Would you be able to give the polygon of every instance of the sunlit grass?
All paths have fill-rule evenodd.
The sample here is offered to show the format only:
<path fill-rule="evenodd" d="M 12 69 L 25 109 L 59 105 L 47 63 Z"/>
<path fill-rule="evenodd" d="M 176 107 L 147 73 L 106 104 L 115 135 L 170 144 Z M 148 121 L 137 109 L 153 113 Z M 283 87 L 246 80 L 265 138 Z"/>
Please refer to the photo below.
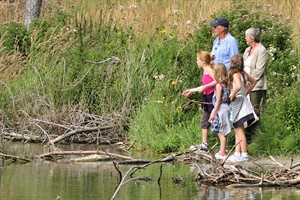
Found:
<path fill-rule="evenodd" d="M 229 8 L 233 5 L 231 0 L 220 1 L 218 0 L 179 0 L 175 1 L 167 0 L 142 0 L 138 1 L 132 0 L 88 0 L 50 0 L 43 2 L 42 16 L 55 15 L 57 11 L 68 12 L 76 12 L 79 19 L 83 17 L 87 19 L 92 18 L 94 22 L 104 22 L 119 23 L 127 27 L 131 27 L 137 33 L 143 34 L 153 32 L 164 23 L 164 28 L 168 31 L 174 31 L 174 27 L 180 36 L 192 31 L 194 26 L 200 21 L 205 20 L 210 20 L 211 15 L 221 9 Z M 261 5 L 256 8 L 265 10 L 265 7 L 270 7 L 273 13 L 282 14 L 282 18 L 290 18 L 293 25 L 292 27 L 295 34 L 294 39 L 299 39 L 299 31 L 300 23 L 299 19 L 300 11 L 300 1 L 292 0 L 252 0 L 253 4 Z M 1 16 L 0 21 L 2 23 L 12 20 L 23 22 L 24 8 L 24 1 L 16 0 L 12 3 L 8 3 L 11 1 L 0 1 Z"/>

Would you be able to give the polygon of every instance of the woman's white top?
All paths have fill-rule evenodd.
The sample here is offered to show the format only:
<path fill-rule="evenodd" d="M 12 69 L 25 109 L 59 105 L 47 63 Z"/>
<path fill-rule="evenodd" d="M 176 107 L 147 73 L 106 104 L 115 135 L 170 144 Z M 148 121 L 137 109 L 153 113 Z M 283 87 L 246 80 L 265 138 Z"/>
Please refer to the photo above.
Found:
<path fill-rule="evenodd" d="M 253 56 L 253 55 L 249 56 L 244 60 L 244 70 L 246 73 L 250 74 L 250 66 L 251 60 Z"/>

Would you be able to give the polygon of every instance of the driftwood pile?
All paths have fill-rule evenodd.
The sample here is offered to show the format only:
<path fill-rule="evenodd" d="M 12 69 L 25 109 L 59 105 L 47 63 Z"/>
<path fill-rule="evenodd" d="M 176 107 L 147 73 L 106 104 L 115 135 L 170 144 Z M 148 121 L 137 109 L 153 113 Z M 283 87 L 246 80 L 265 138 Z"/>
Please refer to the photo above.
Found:
<path fill-rule="evenodd" d="M 197 174 L 195 178 L 196 182 L 200 185 L 219 186 L 224 186 L 228 188 L 241 187 L 288 187 L 292 186 L 296 187 L 300 187 L 300 160 L 294 163 L 292 158 L 288 166 L 279 162 L 272 156 L 270 156 L 270 159 L 263 158 L 245 162 L 239 163 L 231 163 L 226 160 L 216 160 L 213 155 L 208 154 L 199 152 L 191 152 L 191 154 L 184 155 L 181 159 L 182 161 L 192 163 L 197 166 L 198 170 Z M 202 160 L 201 164 L 198 162 Z"/>
<path fill-rule="evenodd" d="M 63 143 L 70 143 L 74 142 L 78 143 L 109 144 L 119 142 L 124 139 L 120 133 L 123 129 L 124 124 L 121 114 L 115 114 L 108 116 L 99 116 L 76 110 L 77 111 L 70 111 L 64 116 L 69 116 L 62 119 L 58 117 L 54 117 L 58 122 L 54 122 L 48 119 L 41 120 L 29 117 L 21 123 L 15 124 L 16 128 L 23 131 L 2 131 L 3 139 L 14 141 L 32 142 L 45 144 L 46 143 L 53 145 L 58 142 Z"/>

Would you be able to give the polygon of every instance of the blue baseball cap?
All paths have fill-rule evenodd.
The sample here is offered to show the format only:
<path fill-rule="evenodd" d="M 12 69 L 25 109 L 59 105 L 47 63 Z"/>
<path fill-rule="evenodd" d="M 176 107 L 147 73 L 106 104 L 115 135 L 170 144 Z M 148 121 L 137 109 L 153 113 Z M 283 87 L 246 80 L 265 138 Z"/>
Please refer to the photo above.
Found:
<path fill-rule="evenodd" d="M 225 18 L 217 18 L 215 21 L 210 23 L 211 26 L 215 27 L 219 25 L 225 27 L 227 27 L 228 29 L 229 25 L 229 21 Z"/>

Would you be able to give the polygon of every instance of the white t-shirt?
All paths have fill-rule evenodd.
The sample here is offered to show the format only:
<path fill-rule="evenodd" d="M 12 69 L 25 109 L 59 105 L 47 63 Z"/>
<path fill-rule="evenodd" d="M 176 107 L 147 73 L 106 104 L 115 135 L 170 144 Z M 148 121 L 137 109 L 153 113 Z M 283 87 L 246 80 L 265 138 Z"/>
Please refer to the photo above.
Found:
<path fill-rule="evenodd" d="M 244 71 L 249 74 L 250 74 L 250 63 L 253 56 L 252 54 L 250 57 L 249 55 L 245 61 L 244 59 Z"/>

